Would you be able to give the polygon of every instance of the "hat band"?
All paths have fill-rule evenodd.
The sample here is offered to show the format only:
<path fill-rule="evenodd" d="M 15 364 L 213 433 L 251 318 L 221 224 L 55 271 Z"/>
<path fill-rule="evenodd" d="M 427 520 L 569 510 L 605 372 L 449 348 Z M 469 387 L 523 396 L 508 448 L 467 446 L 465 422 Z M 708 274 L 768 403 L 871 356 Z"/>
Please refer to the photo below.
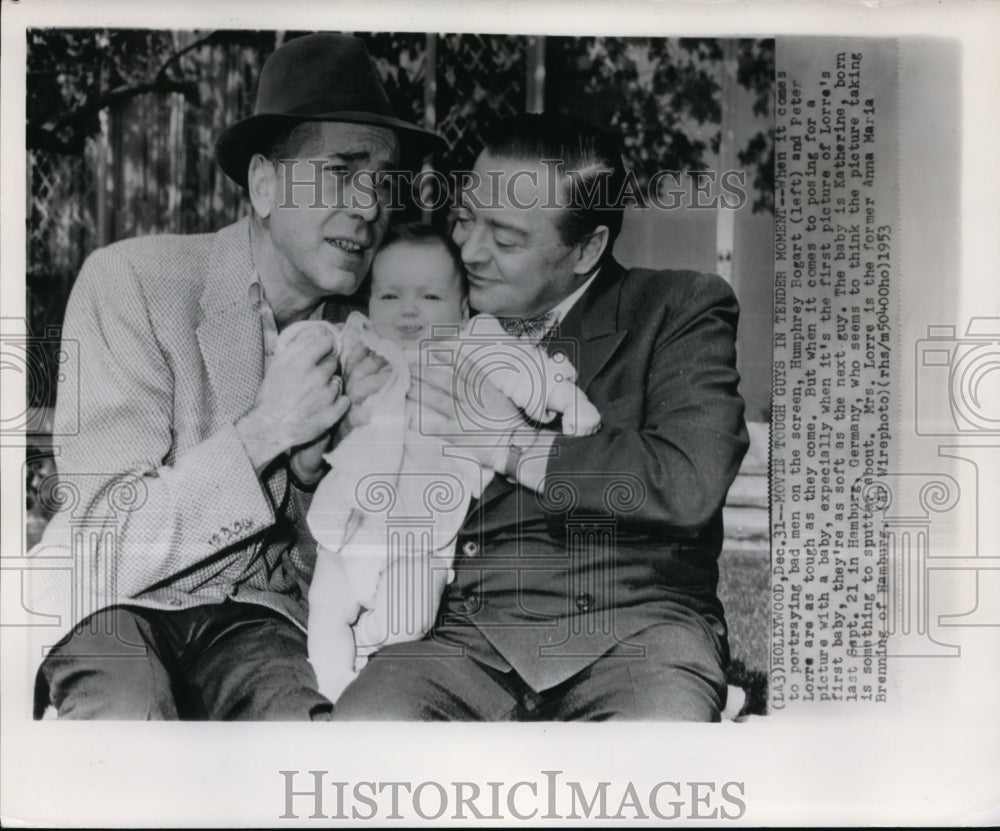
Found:
<path fill-rule="evenodd" d="M 257 108 L 255 115 L 277 115 L 310 117 L 339 112 L 365 112 L 392 117 L 393 113 L 390 105 L 385 101 L 378 98 L 355 98 L 350 99 L 324 100 L 318 101 L 314 99 L 295 104 L 284 102 L 271 107 L 265 106 Z"/>

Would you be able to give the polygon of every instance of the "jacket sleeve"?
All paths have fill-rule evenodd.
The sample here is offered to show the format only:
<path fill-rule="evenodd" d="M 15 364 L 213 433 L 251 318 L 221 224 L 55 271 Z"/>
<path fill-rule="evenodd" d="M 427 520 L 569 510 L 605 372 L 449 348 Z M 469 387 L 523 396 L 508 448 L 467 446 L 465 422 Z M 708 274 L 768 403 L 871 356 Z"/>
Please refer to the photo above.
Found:
<path fill-rule="evenodd" d="M 549 530 L 558 537 L 565 534 L 566 505 L 571 501 L 577 514 L 616 514 L 623 531 L 657 539 L 664 537 L 694 538 L 720 510 L 748 446 L 743 401 L 737 391 L 739 378 L 735 365 L 735 338 L 739 307 L 729 286 L 718 277 L 699 274 L 677 305 L 666 309 L 650 342 L 631 345 L 630 359 L 646 362 L 645 389 L 629 392 L 622 400 L 598 404 L 599 411 L 617 407 L 619 417 L 606 423 L 596 435 L 579 438 L 558 436 L 546 472 L 542 502 L 546 508 Z M 635 304 L 636 315 L 649 314 L 653 304 Z"/>
<path fill-rule="evenodd" d="M 54 431 L 60 438 L 56 457 L 61 498 L 66 503 L 53 519 L 42 543 L 68 544 L 70 521 L 100 541 L 88 547 L 91 572 L 100 572 L 116 598 L 133 597 L 211 559 L 274 523 L 273 507 L 233 426 L 228 426 L 178 454 L 174 445 L 173 404 L 177 389 L 170 362 L 157 341 L 133 262 L 112 248 L 95 252 L 85 263 L 69 301 L 62 338 L 78 342 L 79 373 L 68 373 L 59 384 Z"/>

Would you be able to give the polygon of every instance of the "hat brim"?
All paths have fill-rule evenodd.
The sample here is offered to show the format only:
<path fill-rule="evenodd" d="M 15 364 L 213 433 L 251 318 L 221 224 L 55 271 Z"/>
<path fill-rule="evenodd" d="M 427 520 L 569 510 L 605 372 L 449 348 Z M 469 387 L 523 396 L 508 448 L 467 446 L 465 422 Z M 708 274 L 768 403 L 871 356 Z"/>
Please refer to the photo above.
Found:
<path fill-rule="evenodd" d="M 387 127 L 397 132 L 400 139 L 400 166 L 404 169 L 416 169 L 427 155 L 448 149 L 448 144 L 444 138 L 435 133 L 394 117 L 364 112 L 342 111 L 308 115 L 274 114 L 264 113 L 250 116 L 230 126 L 218 138 L 215 148 L 217 162 L 226 175 L 245 189 L 250 160 L 255 154 L 263 152 L 283 132 L 299 124 L 309 122 L 342 122 Z"/>

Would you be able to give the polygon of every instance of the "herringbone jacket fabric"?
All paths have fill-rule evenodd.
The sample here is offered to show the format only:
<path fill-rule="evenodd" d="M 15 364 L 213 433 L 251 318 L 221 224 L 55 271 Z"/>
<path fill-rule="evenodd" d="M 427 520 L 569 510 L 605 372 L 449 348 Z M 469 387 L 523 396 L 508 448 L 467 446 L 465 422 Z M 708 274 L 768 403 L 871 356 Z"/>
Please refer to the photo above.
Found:
<path fill-rule="evenodd" d="M 276 462 L 258 479 L 233 424 L 252 408 L 263 374 L 263 347 L 260 316 L 248 289 L 258 279 L 250 255 L 248 219 L 213 234 L 152 236 L 123 241 L 94 252 L 86 261 L 71 293 L 62 338 L 77 342 L 80 373 L 67 372 L 59 384 L 55 420 L 58 487 L 51 493 L 59 508 L 34 551 L 25 594 L 29 611 L 50 616 L 53 625 L 36 631 L 52 646 L 75 623 L 106 606 L 122 603 L 177 610 L 231 598 L 270 607 L 305 627 L 305 596 L 315 557 L 314 543 L 296 517 L 304 513 L 304 495 L 289 484 L 284 462 Z"/>

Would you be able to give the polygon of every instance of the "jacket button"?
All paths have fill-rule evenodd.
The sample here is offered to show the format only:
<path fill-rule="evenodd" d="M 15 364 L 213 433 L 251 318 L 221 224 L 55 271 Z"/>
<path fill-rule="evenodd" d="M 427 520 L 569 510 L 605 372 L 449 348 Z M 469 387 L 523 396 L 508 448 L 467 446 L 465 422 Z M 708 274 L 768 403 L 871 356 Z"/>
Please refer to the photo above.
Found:
<path fill-rule="evenodd" d="M 479 551 L 479 547 L 477 543 L 471 540 L 468 541 L 463 544 L 463 554 L 468 557 L 474 557 L 478 555 Z"/>
<path fill-rule="evenodd" d="M 593 601 L 593 596 L 588 593 L 581 593 L 576 598 L 576 604 L 579 610 L 586 612 L 591 608 Z"/>
<path fill-rule="evenodd" d="M 182 605 L 182 601 L 180 599 L 176 598 L 172 598 L 169 602 L 171 606 L 179 607 Z"/>
<path fill-rule="evenodd" d="M 479 609 L 481 605 L 481 595 L 477 592 L 472 592 L 465 596 L 464 607 L 466 612 L 471 614 Z"/>

